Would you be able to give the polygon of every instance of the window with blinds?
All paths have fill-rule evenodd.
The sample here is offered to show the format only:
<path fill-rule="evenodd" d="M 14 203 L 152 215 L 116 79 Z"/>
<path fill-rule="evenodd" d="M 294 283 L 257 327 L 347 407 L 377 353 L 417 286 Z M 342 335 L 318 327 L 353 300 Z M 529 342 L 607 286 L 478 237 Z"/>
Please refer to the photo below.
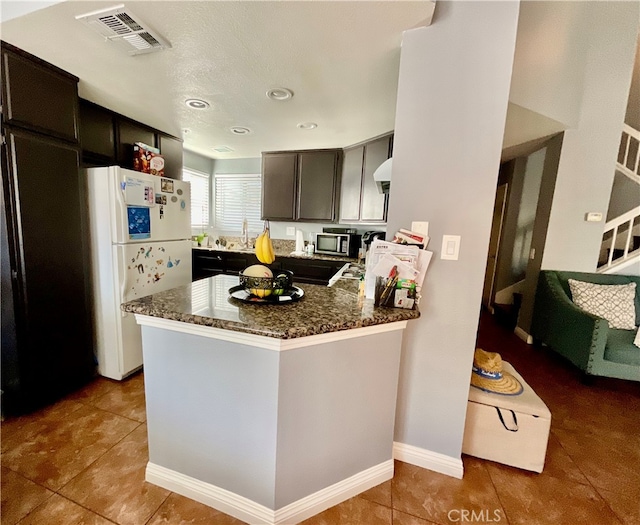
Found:
<path fill-rule="evenodd" d="M 205 173 L 183 168 L 183 180 L 191 183 L 191 224 L 193 228 L 205 229 L 209 227 L 210 223 L 210 175 Z"/>
<path fill-rule="evenodd" d="M 249 233 L 257 233 L 262 231 L 263 225 L 261 218 L 261 174 L 215 174 L 214 179 L 214 225 L 217 231 L 237 235 L 241 233 L 243 220 L 247 219 Z"/>

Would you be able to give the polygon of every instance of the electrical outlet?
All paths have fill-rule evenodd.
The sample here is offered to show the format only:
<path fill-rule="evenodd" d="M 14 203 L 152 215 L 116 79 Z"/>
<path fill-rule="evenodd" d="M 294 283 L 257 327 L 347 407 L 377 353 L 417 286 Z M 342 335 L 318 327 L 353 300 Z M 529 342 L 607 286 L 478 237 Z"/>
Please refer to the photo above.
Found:
<path fill-rule="evenodd" d="M 286 235 L 289 236 L 295 236 L 295 227 L 287 227 L 286 230 Z"/>

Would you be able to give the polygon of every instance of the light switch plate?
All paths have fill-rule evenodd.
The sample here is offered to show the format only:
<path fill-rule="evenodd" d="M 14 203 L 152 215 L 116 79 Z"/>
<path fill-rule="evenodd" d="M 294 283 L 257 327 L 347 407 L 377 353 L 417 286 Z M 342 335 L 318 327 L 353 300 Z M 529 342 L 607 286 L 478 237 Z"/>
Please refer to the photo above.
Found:
<path fill-rule="evenodd" d="M 411 226 L 411 231 L 418 233 L 424 234 L 424 235 L 428 236 L 428 232 L 429 222 L 423 221 L 412 221 Z"/>
<path fill-rule="evenodd" d="M 286 230 L 286 235 L 289 236 L 295 236 L 295 227 L 287 227 Z"/>
<path fill-rule="evenodd" d="M 459 252 L 460 246 L 461 236 L 455 235 L 443 235 L 441 255 L 441 259 L 448 260 L 458 260 L 459 256 Z"/>

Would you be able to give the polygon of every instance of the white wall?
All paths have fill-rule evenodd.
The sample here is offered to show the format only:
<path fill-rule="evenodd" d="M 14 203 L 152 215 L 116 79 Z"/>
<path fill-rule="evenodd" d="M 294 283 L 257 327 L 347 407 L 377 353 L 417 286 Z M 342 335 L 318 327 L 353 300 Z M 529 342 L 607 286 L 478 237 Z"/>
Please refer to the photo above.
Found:
<path fill-rule="evenodd" d="M 626 113 L 625 122 L 636 129 L 640 129 L 640 37 L 637 43 L 636 55 L 632 81 L 629 96 Z"/>
<path fill-rule="evenodd" d="M 584 47 L 586 42 L 587 32 L 584 23 L 584 2 L 551 0 L 553 1 L 525 1 L 521 2 L 517 41 L 513 67 L 513 74 L 509 99 L 514 103 L 571 127 L 575 126 L 579 119 L 585 63 Z"/>
<path fill-rule="evenodd" d="M 404 338 L 395 441 L 450 458 L 461 469 L 460 455 L 472 360 L 479 317 L 491 222 L 507 108 L 518 17 L 519 3 L 514 1 L 482 2 L 442 1 L 437 3 L 433 26 L 406 31 L 402 44 L 394 145 L 393 186 L 389 208 L 388 233 L 409 226 L 414 219 L 430 221 L 431 249 L 436 252 L 425 280 L 420 319 L 410 322 Z M 439 260 L 442 234 L 462 235 L 459 261 Z"/>
<path fill-rule="evenodd" d="M 558 171 L 542 265 L 543 269 L 583 271 L 595 271 L 602 238 L 603 222 L 585 222 L 586 212 L 601 212 L 606 216 L 615 170 L 615 166 L 622 124 L 624 120 L 637 40 L 640 3 L 624 2 L 582 2 L 584 11 L 580 30 L 586 39 L 580 53 L 585 56 L 584 83 L 582 87 L 580 114 L 576 127 L 565 132 Z M 529 12 L 540 2 L 530 2 Z"/>
<path fill-rule="evenodd" d="M 194 152 L 187 150 L 183 150 L 183 166 L 191 169 L 205 173 L 210 174 L 212 173 L 213 165 L 213 159 L 206 157 Z"/>

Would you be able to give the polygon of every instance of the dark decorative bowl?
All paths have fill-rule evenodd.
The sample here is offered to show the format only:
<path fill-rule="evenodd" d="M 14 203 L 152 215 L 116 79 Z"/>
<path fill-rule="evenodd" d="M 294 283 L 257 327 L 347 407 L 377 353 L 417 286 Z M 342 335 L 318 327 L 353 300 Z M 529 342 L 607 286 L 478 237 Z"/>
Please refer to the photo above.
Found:
<path fill-rule="evenodd" d="M 242 286 L 253 295 L 262 298 L 272 295 L 280 295 L 292 286 L 293 273 L 288 270 L 281 270 L 273 277 L 253 277 L 240 274 L 240 285 Z"/>

